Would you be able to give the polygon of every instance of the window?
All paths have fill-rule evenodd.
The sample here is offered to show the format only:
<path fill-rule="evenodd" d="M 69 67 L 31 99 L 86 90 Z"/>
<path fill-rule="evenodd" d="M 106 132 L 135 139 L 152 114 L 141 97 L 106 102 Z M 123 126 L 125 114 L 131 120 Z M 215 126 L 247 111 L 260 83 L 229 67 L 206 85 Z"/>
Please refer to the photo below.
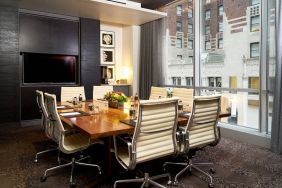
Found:
<path fill-rule="evenodd" d="M 175 85 L 176 85 L 176 77 L 172 77 L 172 84 Z"/>
<path fill-rule="evenodd" d="M 223 32 L 223 23 L 222 22 L 218 22 L 218 32 Z"/>
<path fill-rule="evenodd" d="M 188 63 L 191 63 L 192 65 L 193 61 L 193 56 L 189 56 L 188 61 Z"/>
<path fill-rule="evenodd" d="M 191 34 L 193 33 L 193 25 L 192 24 L 188 24 L 188 33 Z"/>
<path fill-rule="evenodd" d="M 177 38 L 176 41 L 176 48 L 182 48 L 182 38 Z"/>
<path fill-rule="evenodd" d="M 177 63 L 181 63 L 183 58 L 183 56 L 181 55 L 177 55 Z"/>
<path fill-rule="evenodd" d="M 187 77 L 185 78 L 186 82 L 186 86 L 193 86 L 193 77 Z"/>
<path fill-rule="evenodd" d="M 235 76 L 230 76 L 229 78 L 229 82 L 230 88 L 235 89 L 237 88 L 237 77 Z"/>
<path fill-rule="evenodd" d="M 253 58 L 259 57 L 259 52 L 260 54 L 259 49 L 259 42 L 255 42 L 257 43 L 251 43 L 250 46 L 250 57 Z"/>
<path fill-rule="evenodd" d="M 193 16 L 193 11 L 190 7 L 188 10 L 188 18 L 192 18 Z"/>
<path fill-rule="evenodd" d="M 251 3 L 252 6 L 258 4 L 260 4 L 260 0 L 252 0 Z"/>
<path fill-rule="evenodd" d="M 188 40 L 188 49 L 193 49 L 193 40 Z"/>
<path fill-rule="evenodd" d="M 182 5 L 177 5 L 176 10 L 176 12 L 177 16 L 181 16 L 182 14 Z"/>
<path fill-rule="evenodd" d="M 175 85 L 181 85 L 181 77 L 172 77 L 172 84 Z"/>
<path fill-rule="evenodd" d="M 210 41 L 206 41 L 205 44 L 205 50 L 210 50 L 211 49 L 211 45 Z"/>
<path fill-rule="evenodd" d="M 206 35 L 210 34 L 210 27 L 211 26 L 207 25 L 205 27 L 205 33 Z"/>
<path fill-rule="evenodd" d="M 260 84 L 259 77 L 249 77 L 248 80 L 248 87 L 251 89 L 257 89 L 258 91 Z"/>
<path fill-rule="evenodd" d="M 206 10 L 205 13 L 205 19 L 208 20 L 211 18 L 211 14 L 210 10 Z"/>
<path fill-rule="evenodd" d="M 210 4 L 210 0 L 206 0 L 205 4 Z"/>
<path fill-rule="evenodd" d="M 182 22 L 178 21 L 176 23 L 176 31 L 181 32 L 182 30 Z"/>
<path fill-rule="evenodd" d="M 209 87 L 221 87 L 222 83 L 221 85 L 222 80 L 221 82 L 222 78 L 220 77 L 208 77 L 209 85 Z"/>
<path fill-rule="evenodd" d="M 222 39 L 218 39 L 218 49 L 222 49 L 223 47 L 223 39 L 221 38 Z"/>
<path fill-rule="evenodd" d="M 222 6 L 221 4 L 218 8 L 218 16 L 223 16 L 224 10 L 223 4 Z"/>
<path fill-rule="evenodd" d="M 250 31 L 253 32 L 260 31 L 260 16 L 259 15 L 251 17 Z"/>
<path fill-rule="evenodd" d="M 181 85 L 181 77 L 177 77 L 177 85 Z"/>

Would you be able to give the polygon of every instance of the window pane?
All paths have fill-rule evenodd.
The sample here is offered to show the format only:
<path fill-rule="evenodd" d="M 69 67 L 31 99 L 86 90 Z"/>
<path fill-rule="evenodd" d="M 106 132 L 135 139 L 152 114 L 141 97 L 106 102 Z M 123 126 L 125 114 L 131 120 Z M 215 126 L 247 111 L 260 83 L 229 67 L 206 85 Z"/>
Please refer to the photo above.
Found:
<path fill-rule="evenodd" d="M 162 7 L 157 10 L 167 13 L 166 22 L 166 29 L 167 33 L 164 39 L 167 43 L 165 47 L 164 68 L 166 79 L 165 83 L 168 85 L 187 85 L 186 77 L 190 77 L 193 78 L 194 72 L 193 64 L 194 58 L 194 31 L 194 14 L 193 16 L 194 9 L 193 0 L 180 0 L 178 1 L 174 1 Z M 175 9 L 181 5 L 182 9 L 182 16 L 177 16 Z M 181 33 L 180 30 L 180 22 L 181 24 Z M 193 84 L 192 80 L 190 83 Z"/>
<path fill-rule="evenodd" d="M 251 6 L 252 5 L 260 4 L 260 0 L 252 0 L 251 2 Z"/>
<path fill-rule="evenodd" d="M 251 6 L 251 1 L 239 1 L 233 0 L 213 1 L 207 6 L 205 0 L 201 0 L 200 14 L 200 32 L 201 36 L 200 63 L 199 67 L 201 76 L 199 82 L 200 86 L 205 87 L 210 87 L 210 91 L 215 91 L 214 87 L 217 87 L 216 91 L 227 95 L 233 102 L 232 118 L 226 120 L 225 122 L 237 125 L 247 126 L 258 129 L 259 125 L 259 91 L 260 69 L 260 48 L 259 50 L 261 25 L 260 22 L 260 5 Z M 245 89 L 250 89 L 252 93 L 247 91 L 235 94 L 229 93 L 235 91 L 224 91 L 219 88 Z M 250 32 L 251 23 L 259 29 L 255 32 Z M 255 117 L 251 121 L 247 117 Z M 253 87 L 251 89 L 249 85 Z"/>

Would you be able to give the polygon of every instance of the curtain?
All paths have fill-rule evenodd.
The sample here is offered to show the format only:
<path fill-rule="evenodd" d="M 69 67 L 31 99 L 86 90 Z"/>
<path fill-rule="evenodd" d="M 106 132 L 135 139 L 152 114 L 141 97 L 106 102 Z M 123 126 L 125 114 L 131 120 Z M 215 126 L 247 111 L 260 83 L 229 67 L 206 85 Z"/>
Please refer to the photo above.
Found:
<path fill-rule="evenodd" d="M 281 154 L 282 154 L 282 22 L 282 11 L 281 13 L 282 8 L 282 4 L 280 0 L 276 0 L 276 39 L 277 37 L 276 44 L 276 59 L 275 86 L 274 91 L 273 112 L 272 124 L 271 139 L 271 150 L 276 153 Z"/>
<path fill-rule="evenodd" d="M 139 86 L 139 95 L 141 99 L 149 99 L 150 90 L 151 86 L 159 86 L 164 84 L 165 78 L 163 74 L 163 54 L 165 33 L 164 24 L 164 19 L 160 19 L 155 21 L 154 21 L 141 25 L 141 29 L 140 52 L 140 66 L 139 81 L 140 79 Z"/>

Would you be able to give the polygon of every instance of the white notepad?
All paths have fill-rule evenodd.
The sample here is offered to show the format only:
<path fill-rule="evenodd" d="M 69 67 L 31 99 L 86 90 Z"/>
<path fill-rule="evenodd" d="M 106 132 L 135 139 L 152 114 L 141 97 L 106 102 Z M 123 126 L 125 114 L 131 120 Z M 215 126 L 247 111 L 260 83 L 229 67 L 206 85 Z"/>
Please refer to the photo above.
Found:
<path fill-rule="evenodd" d="M 78 112 L 67 112 L 65 113 L 60 113 L 61 116 L 69 116 L 80 115 L 80 113 Z"/>
<path fill-rule="evenodd" d="M 66 106 L 57 106 L 57 109 L 61 109 L 66 108 Z"/>

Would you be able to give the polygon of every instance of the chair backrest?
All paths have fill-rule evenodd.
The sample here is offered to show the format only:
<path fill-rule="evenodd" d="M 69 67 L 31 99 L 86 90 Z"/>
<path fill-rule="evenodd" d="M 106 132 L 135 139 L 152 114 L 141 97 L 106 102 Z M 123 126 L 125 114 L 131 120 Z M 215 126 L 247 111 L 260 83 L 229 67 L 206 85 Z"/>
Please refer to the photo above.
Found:
<path fill-rule="evenodd" d="M 61 102 L 72 101 L 74 97 L 77 97 L 78 98 L 81 93 L 83 100 L 85 100 L 86 99 L 85 94 L 84 86 L 80 86 L 78 87 L 61 87 Z"/>
<path fill-rule="evenodd" d="M 45 103 L 47 111 L 49 115 L 49 119 L 51 128 L 53 130 L 52 135 L 53 140 L 57 142 L 57 143 L 61 143 L 62 136 L 62 132 L 66 131 L 65 130 L 63 125 L 61 121 L 57 110 L 56 99 L 56 95 L 46 93 L 44 94 L 45 98 Z"/>
<path fill-rule="evenodd" d="M 182 99 L 183 106 L 183 110 L 186 111 L 191 112 L 193 107 L 193 103 L 194 91 L 193 89 L 181 88 L 173 88 L 173 95 L 174 97 L 178 97 L 181 101 Z"/>
<path fill-rule="evenodd" d="M 41 122 L 42 128 L 44 129 L 46 136 L 50 138 L 51 136 L 51 132 L 49 123 L 48 114 L 48 113 L 45 106 L 44 99 L 44 95 L 42 91 L 36 90 L 36 101 L 40 112 L 42 117 Z"/>
<path fill-rule="evenodd" d="M 150 95 L 149 99 L 152 100 L 158 99 L 161 98 L 166 98 L 167 96 L 167 92 L 165 87 L 158 87 L 152 86 L 151 89 Z"/>
<path fill-rule="evenodd" d="M 105 94 L 109 92 L 112 92 L 113 90 L 113 86 L 93 86 L 93 99 L 103 99 Z"/>
<path fill-rule="evenodd" d="M 177 152 L 176 141 L 176 133 L 178 118 L 178 98 L 169 98 L 171 99 L 149 100 L 141 100 L 138 109 L 138 115 L 132 142 L 132 146 L 133 154 L 132 160 L 129 165 L 129 168 L 134 168 L 136 164 L 166 156 L 174 154 Z"/>
<path fill-rule="evenodd" d="M 185 151 L 195 148 L 199 148 L 203 147 L 207 145 L 214 144 L 218 142 L 220 138 L 220 134 L 217 125 L 220 112 L 220 96 L 195 96 L 194 101 L 192 113 L 187 125 L 185 132 L 188 137 L 185 144 Z"/>

